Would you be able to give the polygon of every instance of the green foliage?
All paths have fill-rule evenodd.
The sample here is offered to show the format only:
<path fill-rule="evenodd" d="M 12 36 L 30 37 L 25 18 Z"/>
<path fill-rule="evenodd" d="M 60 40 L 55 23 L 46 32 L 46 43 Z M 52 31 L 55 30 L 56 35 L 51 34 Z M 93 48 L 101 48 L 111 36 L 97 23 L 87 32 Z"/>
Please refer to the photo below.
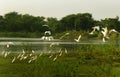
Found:
<path fill-rule="evenodd" d="M 117 30 L 118 31 L 120 31 L 120 23 L 118 15 L 116 18 L 106 18 L 99 21 L 98 20 L 94 20 L 94 18 L 92 18 L 92 14 L 88 13 L 84 13 L 72 14 L 66 16 L 59 20 L 56 18 L 50 17 L 46 18 L 46 19 L 45 21 L 45 17 L 41 16 L 34 16 L 27 14 L 23 14 L 23 15 L 16 12 L 10 12 L 4 15 L 5 16 L 0 16 L 0 32 L 6 32 L 4 33 L 8 32 L 7 33 L 11 32 L 15 33 L 13 32 L 21 32 L 21 34 L 26 32 L 27 33 L 32 33 L 39 32 L 41 36 L 46 30 L 50 30 L 53 34 L 56 34 L 62 32 L 75 31 L 79 33 L 79 31 L 82 31 L 87 33 L 87 31 L 91 31 L 92 27 L 98 25 L 102 27 L 103 27 L 107 26 L 109 30 L 110 29 L 113 28 Z M 49 29 L 44 28 L 43 25 L 45 25 L 45 24 L 49 26 Z M 21 37 L 24 35 L 19 35 Z M 14 35 L 17 36 L 18 36 L 18 35 Z M 4 36 L 6 36 L 5 34 Z"/>

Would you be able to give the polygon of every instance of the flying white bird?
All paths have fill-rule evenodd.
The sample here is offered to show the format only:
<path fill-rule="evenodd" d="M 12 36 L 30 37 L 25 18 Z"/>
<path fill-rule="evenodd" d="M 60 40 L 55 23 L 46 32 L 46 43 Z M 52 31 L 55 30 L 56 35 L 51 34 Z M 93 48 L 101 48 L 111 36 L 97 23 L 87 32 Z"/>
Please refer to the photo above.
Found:
<path fill-rule="evenodd" d="M 104 30 L 100 32 L 103 34 L 103 42 L 106 42 L 105 39 L 109 39 L 109 37 L 108 37 L 112 32 L 119 33 L 119 32 L 114 29 L 112 29 L 108 30 L 106 26 L 105 28 L 101 28 Z"/>
<path fill-rule="evenodd" d="M 73 39 L 77 42 L 79 42 L 81 38 L 81 35 L 79 35 L 78 39 Z"/>
<path fill-rule="evenodd" d="M 93 35 L 91 34 L 95 34 L 93 33 L 97 30 L 98 32 L 100 29 L 100 27 L 99 26 L 95 26 L 91 28 L 93 29 L 89 34 Z"/>
<path fill-rule="evenodd" d="M 111 32 L 120 33 L 114 29 L 111 29 L 109 32 L 109 34 L 113 33 Z"/>
<path fill-rule="evenodd" d="M 64 35 L 59 38 L 60 39 L 61 39 L 70 34 L 71 33 L 65 33 Z"/>
<path fill-rule="evenodd" d="M 104 30 L 100 32 L 103 34 L 103 42 L 107 42 L 105 40 L 106 38 L 109 39 L 108 35 L 108 31 L 107 27 L 101 29 Z"/>

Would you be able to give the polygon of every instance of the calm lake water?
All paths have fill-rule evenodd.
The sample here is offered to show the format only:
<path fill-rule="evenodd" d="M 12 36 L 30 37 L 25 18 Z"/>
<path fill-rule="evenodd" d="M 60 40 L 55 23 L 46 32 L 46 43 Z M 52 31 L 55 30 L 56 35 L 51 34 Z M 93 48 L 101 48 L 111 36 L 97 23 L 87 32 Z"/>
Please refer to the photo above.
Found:
<path fill-rule="evenodd" d="M 103 40 L 83 40 L 79 42 L 75 42 L 74 40 L 63 40 L 55 39 L 50 41 L 46 40 L 42 40 L 41 38 L 2 38 L 4 37 L 0 38 L 0 50 L 1 52 L 4 51 L 18 52 L 22 52 L 23 49 L 27 51 L 35 50 L 33 51 L 38 52 L 46 52 L 53 51 L 55 52 L 59 50 L 59 49 L 65 47 L 63 48 L 68 47 L 73 47 L 77 45 L 77 46 L 87 44 L 88 46 L 88 44 L 92 45 L 90 44 L 99 45 L 110 43 L 108 42 L 104 43 L 104 42 L 101 41 Z M 9 46 L 7 49 L 7 45 L 9 44 Z"/>

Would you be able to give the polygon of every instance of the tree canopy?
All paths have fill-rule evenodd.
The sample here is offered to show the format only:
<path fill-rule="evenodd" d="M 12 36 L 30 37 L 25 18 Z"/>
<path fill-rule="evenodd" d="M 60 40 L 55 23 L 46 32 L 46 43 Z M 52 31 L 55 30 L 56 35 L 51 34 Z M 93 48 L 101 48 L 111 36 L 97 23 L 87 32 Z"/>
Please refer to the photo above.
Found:
<path fill-rule="evenodd" d="M 0 17 L 0 32 L 41 32 L 41 33 L 49 29 L 45 29 L 47 28 L 43 27 L 43 25 L 48 25 L 50 30 L 53 32 L 51 33 L 55 33 L 67 31 L 86 31 L 90 30 L 92 26 L 99 25 L 104 27 L 107 26 L 109 28 L 114 28 L 119 31 L 120 31 L 120 24 L 119 17 L 117 16 L 114 18 L 107 18 L 99 20 L 99 21 L 94 19 L 92 16 L 93 15 L 89 13 L 85 13 L 71 14 L 66 16 L 59 20 L 56 18 L 50 17 L 46 18 L 42 16 L 34 16 L 27 14 L 23 14 L 25 15 L 20 14 L 17 12 L 10 12 L 2 16 L 1 14 Z"/>

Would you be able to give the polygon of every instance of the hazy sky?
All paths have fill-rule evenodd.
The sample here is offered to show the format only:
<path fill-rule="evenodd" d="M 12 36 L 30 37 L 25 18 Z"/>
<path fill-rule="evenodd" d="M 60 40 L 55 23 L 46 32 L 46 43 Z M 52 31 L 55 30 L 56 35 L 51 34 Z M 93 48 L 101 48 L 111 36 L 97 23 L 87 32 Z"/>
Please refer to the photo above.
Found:
<path fill-rule="evenodd" d="M 93 16 L 93 18 L 98 19 L 103 19 L 107 17 L 107 18 L 110 17 L 115 18 L 113 17 L 120 16 L 120 0 L 0 0 L 0 15 L 3 15 L 9 12 L 11 12 L 15 11 L 22 14 L 27 14 L 25 13 L 30 14 L 36 16 L 53 17 L 55 17 L 59 19 L 67 15 L 72 14 L 83 13 L 87 12 L 92 14 Z"/>

